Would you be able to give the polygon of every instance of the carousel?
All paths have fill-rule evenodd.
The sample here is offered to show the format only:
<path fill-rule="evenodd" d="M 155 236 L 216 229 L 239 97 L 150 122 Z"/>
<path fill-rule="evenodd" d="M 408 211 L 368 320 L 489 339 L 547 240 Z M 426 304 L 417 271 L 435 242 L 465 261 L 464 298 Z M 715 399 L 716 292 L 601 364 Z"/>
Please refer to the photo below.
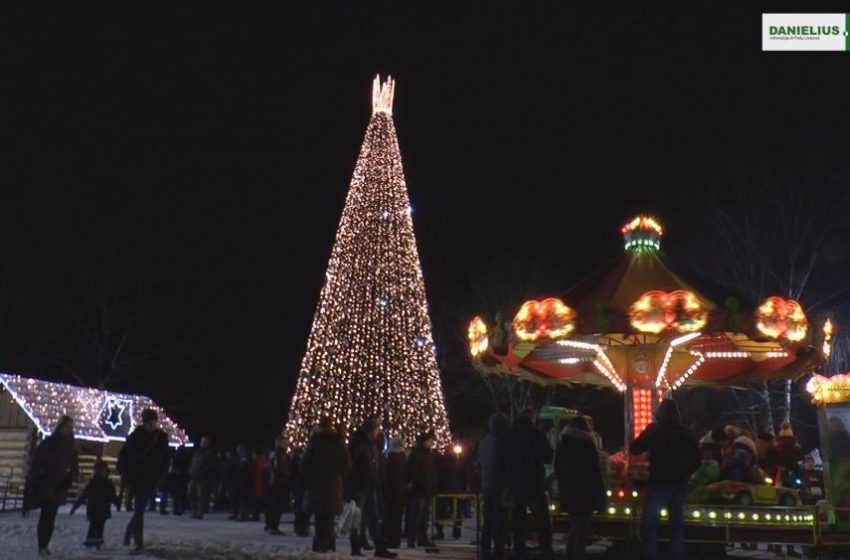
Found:
<path fill-rule="evenodd" d="M 541 384 L 582 384 L 607 388 L 623 394 L 625 448 L 621 456 L 628 462 L 628 444 L 651 422 L 655 408 L 662 399 L 684 389 L 696 387 L 721 388 L 764 381 L 797 380 L 820 367 L 828 350 L 832 324 L 813 329 L 799 303 L 775 295 L 754 303 L 675 264 L 660 251 L 664 232 L 660 222 L 649 216 L 637 216 L 622 227 L 624 251 L 558 298 L 552 297 L 520 303 L 511 323 L 491 323 L 477 315 L 468 326 L 469 349 L 476 370 L 485 375 L 511 376 Z M 789 542 L 809 542 L 814 534 L 815 512 L 796 501 L 770 512 L 748 504 L 709 505 L 697 504 L 690 508 L 689 523 L 724 529 L 723 539 L 734 540 L 733 530 L 765 526 L 803 530 Z M 609 493 L 613 500 L 604 516 L 632 520 L 639 514 L 638 491 L 613 487 Z M 641 471 L 641 459 L 635 459 L 626 470 L 633 476 Z"/>

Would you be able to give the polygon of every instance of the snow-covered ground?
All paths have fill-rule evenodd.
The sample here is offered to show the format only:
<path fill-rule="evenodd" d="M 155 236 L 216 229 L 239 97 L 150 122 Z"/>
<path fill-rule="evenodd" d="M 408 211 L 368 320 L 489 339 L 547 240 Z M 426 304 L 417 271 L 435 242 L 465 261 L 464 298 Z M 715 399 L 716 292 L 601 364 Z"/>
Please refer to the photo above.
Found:
<path fill-rule="evenodd" d="M 308 558 L 312 560 L 330 560 L 334 558 L 350 558 L 348 540 L 340 539 L 337 544 L 337 554 L 320 555 L 309 552 L 312 539 L 292 536 L 292 515 L 286 515 L 281 528 L 287 536 L 273 536 L 263 533 L 263 522 L 235 522 L 227 520 L 226 514 L 211 514 L 200 520 L 189 519 L 188 514 L 178 517 L 149 512 L 145 519 L 145 553 L 130 553 L 122 544 L 123 533 L 130 516 L 128 512 L 113 512 L 113 518 L 107 522 L 105 534 L 106 543 L 101 551 L 88 550 L 82 545 L 88 525 L 83 507 L 73 515 L 69 515 L 69 507 L 65 506 L 60 510 L 50 548 L 55 559 L 109 559 L 113 558 L 203 560 L 266 560 L 288 558 Z M 38 512 L 34 511 L 26 519 L 18 512 L 0 513 L 0 560 L 26 560 L 38 558 L 36 539 Z M 471 560 L 475 558 L 475 548 L 469 544 L 474 537 L 474 527 L 472 532 L 466 532 L 461 540 L 440 542 L 441 552 L 437 558 L 451 560 Z M 423 560 L 426 556 L 423 550 L 400 549 L 400 557 Z"/>
<path fill-rule="evenodd" d="M 320 555 L 309 552 L 312 539 L 292 536 L 292 515 L 285 515 L 282 527 L 287 536 L 273 536 L 263 533 L 263 524 L 259 522 L 235 522 L 227 520 L 226 514 L 212 514 L 199 521 L 190 519 L 188 514 L 177 517 L 148 512 L 145 521 L 146 549 L 144 553 L 132 553 L 120 543 L 130 514 L 126 512 L 113 513 L 113 517 L 106 525 L 106 543 L 101 551 L 88 550 L 82 545 L 87 529 L 84 507 L 71 516 L 67 506 L 60 510 L 55 533 L 50 547 L 55 559 L 103 559 L 120 558 L 182 560 L 264 560 L 291 558 L 315 560 L 350 559 L 348 540 L 338 539 L 337 554 Z M 0 513 L 0 560 L 28 560 L 37 558 L 36 531 L 38 516 L 37 510 L 24 519 L 19 512 Z M 475 560 L 475 548 L 470 544 L 475 537 L 474 523 L 467 522 L 461 540 L 439 541 L 440 553 L 436 555 L 427 554 L 421 549 L 411 550 L 404 548 L 397 550 L 401 559 L 422 560 Z M 775 558 L 762 544 L 757 551 L 734 549 L 726 550 L 729 557 L 764 559 Z M 607 553 L 610 543 L 603 542 L 588 546 L 589 558 L 611 557 Z M 555 535 L 555 553 L 563 553 L 563 535 Z"/>

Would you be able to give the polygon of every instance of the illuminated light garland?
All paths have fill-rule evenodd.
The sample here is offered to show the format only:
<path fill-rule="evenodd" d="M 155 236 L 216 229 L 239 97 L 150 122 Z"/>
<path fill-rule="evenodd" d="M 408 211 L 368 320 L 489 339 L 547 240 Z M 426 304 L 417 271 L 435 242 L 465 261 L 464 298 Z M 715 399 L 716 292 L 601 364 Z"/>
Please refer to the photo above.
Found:
<path fill-rule="evenodd" d="M 762 355 L 768 358 L 784 358 L 789 356 L 789 352 L 781 351 L 753 352 L 743 351 L 709 351 L 704 353 L 706 358 L 737 359 L 748 359 L 758 355 Z"/>
<path fill-rule="evenodd" d="M 812 375 L 806 386 L 806 390 L 812 397 L 813 403 L 818 404 L 836 404 L 850 402 L 850 373 L 846 373 L 826 377 L 816 374 Z"/>
<path fill-rule="evenodd" d="M 693 293 L 686 290 L 677 290 L 669 293 L 659 290 L 654 290 L 645 293 L 632 304 L 629 314 L 631 326 L 641 332 L 658 334 L 666 330 L 675 330 L 681 332 L 688 332 L 699 331 L 707 324 L 708 314 L 700 301 Z"/>
<path fill-rule="evenodd" d="M 688 352 L 696 358 L 696 360 L 672 385 L 672 389 L 677 389 L 688 380 L 687 379 L 706 361 L 705 356 L 700 352 L 692 350 Z"/>
<path fill-rule="evenodd" d="M 127 437 L 106 433 L 107 426 L 113 432 L 119 425 L 112 427 L 108 414 L 110 405 L 120 403 L 129 408 L 130 425 L 128 432 L 141 423 L 142 410 L 149 408 L 158 412 L 160 427 L 167 433 L 170 446 L 191 445 L 186 432 L 166 415 L 162 408 L 148 397 L 45 381 L 8 374 L 0 374 L 0 382 L 33 423 L 43 437 L 51 433 L 62 416 L 67 415 L 74 419 L 75 437 L 82 440 L 102 442 L 111 441 L 122 441 Z"/>
<path fill-rule="evenodd" d="M 660 249 L 660 239 L 663 235 L 662 225 L 653 218 L 648 216 L 637 216 L 632 220 L 621 228 L 621 232 L 624 237 L 625 250 L 640 251 L 656 251 Z"/>
<path fill-rule="evenodd" d="M 566 358 L 562 358 L 557 361 L 564 365 L 575 365 L 581 363 L 587 363 L 593 361 L 592 358 L 585 358 L 570 357 Z"/>
<path fill-rule="evenodd" d="M 653 407 L 652 404 L 652 389 L 636 387 L 632 389 L 633 428 L 633 437 L 637 438 L 652 420 Z"/>
<path fill-rule="evenodd" d="M 576 313 L 558 298 L 547 298 L 541 301 L 530 300 L 523 303 L 513 319 L 514 332 L 521 341 L 536 341 L 540 339 L 556 339 L 568 336 L 575 330 Z"/>
<path fill-rule="evenodd" d="M 596 353 L 596 358 L 593 362 L 594 367 L 608 379 L 620 392 L 624 392 L 627 388 L 627 386 L 616 372 L 616 369 L 603 349 L 600 345 L 574 340 L 561 340 L 556 343 L 561 346 L 587 350 L 591 351 Z"/>
<path fill-rule="evenodd" d="M 701 331 L 680 336 L 674 339 L 670 342 L 663 359 L 656 378 L 655 385 L 657 387 L 662 387 L 664 382 L 666 384 L 666 372 L 675 347 L 697 338 L 702 335 Z"/>
<path fill-rule="evenodd" d="M 750 358 L 751 355 L 750 352 L 742 351 L 710 351 L 705 353 L 706 358 L 713 358 L 736 359 L 745 359 Z"/>
<path fill-rule="evenodd" d="M 470 353 L 474 359 L 488 350 L 489 344 L 489 335 L 487 325 L 480 316 L 475 316 L 468 326 L 468 338 Z"/>
<path fill-rule="evenodd" d="M 799 342 L 805 339 L 808 329 L 808 322 L 802 308 L 796 300 L 788 300 L 775 296 L 771 296 L 760 305 L 756 312 L 756 328 L 762 334 L 772 339 L 784 338 L 792 342 Z"/>
<path fill-rule="evenodd" d="M 822 348 L 822 352 L 827 359 L 829 359 L 831 352 L 831 341 L 833 333 L 833 325 L 832 320 L 828 318 L 824 324 L 823 328 L 824 338 Z"/>
<path fill-rule="evenodd" d="M 383 85 L 377 77 L 373 85 L 373 110 L 351 180 L 322 287 L 283 434 L 289 449 L 304 448 L 310 435 L 322 417 L 329 417 L 347 438 L 366 418 L 381 417 L 387 437 L 400 439 L 411 447 L 419 435 L 433 431 L 437 450 L 447 450 L 452 442 L 442 390 L 427 302 L 396 131 L 391 115 L 395 84 L 390 78 Z"/>

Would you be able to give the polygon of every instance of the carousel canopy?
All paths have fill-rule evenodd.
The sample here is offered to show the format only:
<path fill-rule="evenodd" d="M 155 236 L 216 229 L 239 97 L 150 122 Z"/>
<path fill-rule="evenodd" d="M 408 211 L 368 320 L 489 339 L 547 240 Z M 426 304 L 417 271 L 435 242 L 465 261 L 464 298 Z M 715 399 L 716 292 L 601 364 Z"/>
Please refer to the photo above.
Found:
<path fill-rule="evenodd" d="M 610 386 L 622 391 L 632 387 L 675 389 L 685 386 L 712 385 L 718 386 L 764 380 L 796 378 L 811 370 L 822 358 L 822 353 L 805 344 L 814 338 L 800 305 L 774 296 L 758 306 L 714 282 L 672 263 L 660 251 L 663 230 L 658 220 L 641 215 L 622 227 L 625 251 L 565 293 L 563 299 L 551 298 L 523 303 L 505 332 L 500 324 L 492 331 L 480 316 L 470 326 L 469 337 L 475 363 L 481 372 L 516 375 L 542 383 L 577 383 Z"/>

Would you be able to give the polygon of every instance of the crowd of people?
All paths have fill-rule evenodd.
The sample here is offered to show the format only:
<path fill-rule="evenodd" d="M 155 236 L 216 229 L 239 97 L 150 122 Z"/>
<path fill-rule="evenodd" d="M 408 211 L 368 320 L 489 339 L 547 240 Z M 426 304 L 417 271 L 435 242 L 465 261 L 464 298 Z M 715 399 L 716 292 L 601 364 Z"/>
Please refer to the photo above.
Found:
<path fill-rule="evenodd" d="M 117 493 L 106 462 L 96 461 L 93 476 L 72 505 L 71 513 L 85 503 L 89 529 L 83 544 L 100 549 L 112 506 L 133 512 L 124 534 L 124 545 L 144 548 L 144 516 L 150 511 L 202 519 L 210 511 L 230 511 L 229 519 L 238 522 L 261 521 L 269 535 L 282 535 L 281 518 L 284 511 L 294 512 L 294 535 L 308 538 L 313 524 L 312 550 L 318 553 L 335 552 L 337 537 L 347 537 L 353 557 L 372 550 L 377 558 L 394 558 L 401 545 L 435 551 L 434 537 L 443 538 L 443 523 L 450 523 L 454 538 L 460 538 L 462 510 L 440 495 L 468 493 L 481 496 L 484 517 L 479 542 L 484 558 L 500 560 L 512 546 L 514 558 L 526 558 L 528 511 L 535 525 L 541 558 L 553 558 L 552 532 L 546 466 L 553 463 L 560 509 L 570 515 L 565 549 L 568 560 L 583 559 L 593 513 L 604 510 L 606 499 L 607 458 L 588 418 L 578 414 L 558 433 L 548 425 L 537 426 L 537 414 L 529 408 L 512 421 L 503 414 L 493 414 L 475 452 L 461 455 L 461 448 L 438 454 L 433 433 L 422 433 L 409 450 L 400 439 L 386 439 L 379 419 L 368 419 L 347 439 L 327 417 L 316 426 L 305 449 L 289 452 L 280 436 L 271 450 L 251 449 L 244 443 L 225 455 L 215 451 L 210 437 L 202 437 L 197 447 L 172 449 L 153 409 L 142 412 L 142 422 L 124 442 L 117 461 L 121 487 Z M 674 400 L 661 401 L 654 420 L 630 445 L 631 454 L 648 456 L 649 478 L 641 524 L 641 554 L 646 559 L 656 558 L 656 537 L 662 509 L 669 512 L 671 558 L 684 557 L 684 514 L 686 501 L 705 503 L 707 486 L 715 481 L 732 480 L 759 484 L 775 480 L 777 485 L 801 483 L 803 500 L 812 503 L 821 497 L 823 483 L 810 455 L 805 457 L 789 423 L 782 423 L 777 437 L 765 431 L 754 437 L 747 430 L 732 426 L 712 430 L 698 440 L 682 423 Z M 79 474 L 73 419 L 66 416 L 35 451 L 25 497 L 25 510 L 39 507 L 38 548 L 46 556 L 58 509 Z"/>

